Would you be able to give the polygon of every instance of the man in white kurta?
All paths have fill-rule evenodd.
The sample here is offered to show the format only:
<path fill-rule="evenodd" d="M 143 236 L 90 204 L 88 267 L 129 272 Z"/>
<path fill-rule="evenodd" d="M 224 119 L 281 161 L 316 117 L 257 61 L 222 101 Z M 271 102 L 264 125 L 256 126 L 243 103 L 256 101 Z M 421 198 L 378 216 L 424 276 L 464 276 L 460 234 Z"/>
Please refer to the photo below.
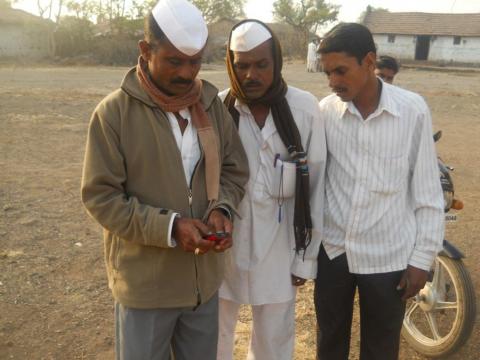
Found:
<path fill-rule="evenodd" d="M 303 148 L 307 153 L 310 181 L 310 211 L 313 224 L 312 241 L 305 251 L 297 252 L 294 233 L 295 177 L 295 165 L 289 162 L 289 153 L 276 128 L 271 108 L 266 106 L 264 115 L 259 114 L 254 104 L 246 104 L 236 97 L 231 104 L 229 111 L 237 114 L 238 130 L 248 158 L 250 174 L 245 196 L 238 208 L 239 215 L 234 221 L 233 247 L 226 257 L 225 279 L 219 291 L 220 303 L 220 321 L 218 355 L 219 360 L 233 359 L 234 332 L 240 304 L 252 305 L 253 326 L 248 359 L 269 360 L 292 359 L 294 344 L 295 302 L 296 287 L 315 277 L 322 222 L 324 171 L 326 156 L 326 147 L 323 125 L 315 98 L 312 94 L 290 86 L 286 87 L 285 97 L 300 135 Z M 262 76 L 262 72 L 275 57 L 267 56 L 275 47 L 270 30 L 260 23 L 246 21 L 234 27 L 230 38 L 229 53 L 235 75 L 229 71 L 231 80 L 243 84 L 248 88 L 251 83 L 268 88 L 270 84 Z M 218 95 L 223 99 L 227 98 L 233 89 L 227 89 Z M 261 49 L 266 46 L 267 52 L 266 60 L 262 55 Z M 280 74 L 281 64 L 275 64 L 275 68 Z M 256 89 L 245 92 L 253 97 Z M 259 90 L 257 96 L 266 94 Z"/>
<path fill-rule="evenodd" d="M 317 58 L 318 60 L 317 51 L 317 44 L 315 40 L 313 40 L 308 44 L 307 61 L 307 72 L 316 72 L 317 70 Z"/>

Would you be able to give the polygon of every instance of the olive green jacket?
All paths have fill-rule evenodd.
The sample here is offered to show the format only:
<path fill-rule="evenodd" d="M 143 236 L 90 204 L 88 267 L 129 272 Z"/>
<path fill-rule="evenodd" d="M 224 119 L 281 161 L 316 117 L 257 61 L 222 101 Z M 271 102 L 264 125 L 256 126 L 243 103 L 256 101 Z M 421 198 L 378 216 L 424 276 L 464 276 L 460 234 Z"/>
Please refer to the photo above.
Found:
<path fill-rule="evenodd" d="M 116 300 L 126 306 L 137 308 L 162 308 L 195 306 L 210 299 L 219 288 L 223 275 L 224 258 L 223 253 L 210 252 L 199 256 L 183 251 L 179 246 L 172 248 L 168 246 L 169 228 L 173 214 L 178 213 L 183 217 L 205 219 L 212 208 L 223 204 L 233 210 L 244 195 L 244 186 L 248 179 L 248 168 L 247 159 L 234 124 L 228 112 L 217 95 L 217 89 L 207 82 L 203 82 L 202 101 L 219 139 L 220 164 L 221 172 L 219 201 L 209 208 L 205 184 L 205 166 L 203 150 L 190 184 L 186 182 L 180 153 L 167 117 L 149 97 L 140 85 L 133 67 L 127 74 L 120 88 L 109 95 L 96 107 L 89 125 L 81 189 L 82 201 L 88 212 L 104 229 L 104 248 L 109 285 Z"/>

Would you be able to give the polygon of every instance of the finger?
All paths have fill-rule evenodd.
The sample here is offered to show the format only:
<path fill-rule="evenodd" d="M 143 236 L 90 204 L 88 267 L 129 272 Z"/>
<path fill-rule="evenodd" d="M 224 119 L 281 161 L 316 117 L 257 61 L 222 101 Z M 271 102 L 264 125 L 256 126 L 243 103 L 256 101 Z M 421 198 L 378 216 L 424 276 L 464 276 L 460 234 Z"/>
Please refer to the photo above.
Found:
<path fill-rule="evenodd" d="M 402 298 L 402 300 L 406 301 L 407 300 L 412 297 L 413 297 L 418 293 L 419 289 L 418 289 L 407 281 L 407 284 L 404 292 Z"/>
<path fill-rule="evenodd" d="M 197 247 L 201 249 L 204 253 L 209 251 L 210 250 L 215 246 L 215 242 L 213 241 L 206 240 L 202 238 L 201 238 L 197 241 L 196 242 L 195 247 Z"/>
<path fill-rule="evenodd" d="M 402 300 L 405 301 L 415 296 L 417 292 L 411 290 L 411 288 L 410 288 L 406 291 L 405 291 L 402 297 Z"/>
<path fill-rule="evenodd" d="M 215 232 L 225 232 L 224 227 L 224 220 L 220 214 L 219 216 L 215 216 L 213 222 L 212 220 L 212 225 L 214 229 Z"/>
<path fill-rule="evenodd" d="M 213 230 L 215 232 L 219 232 L 223 231 L 223 214 L 216 210 L 213 210 L 208 218 L 207 223 Z"/>
<path fill-rule="evenodd" d="M 402 276 L 398 285 L 397 284 L 396 290 L 405 290 L 407 283 L 407 276 L 406 271 Z"/>
<path fill-rule="evenodd" d="M 214 249 L 218 252 L 222 252 L 226 250 L 231 247 L 232 247 L 233 243 L 232 238 L 230 237 L 226 237 L 228 238 L 223 239 L 219 242 L 216 245 Z"/>
<path fill-rule="evenodd" d="M 233 232 L 233 224 L 229 219 L 225 217 L 224 225 L 224 229 L 223 231 L 227 233 L 232 234 Z"/>
<path fill-rule="evenodd" d="M 192 223 L 198 231 L 199 232 L 199 236 L 201 239 L 201 237 L 206 235 L 211 232 L 209 226 L 203 223 L 199 220 L 198 219 L 194 219 Z"/>

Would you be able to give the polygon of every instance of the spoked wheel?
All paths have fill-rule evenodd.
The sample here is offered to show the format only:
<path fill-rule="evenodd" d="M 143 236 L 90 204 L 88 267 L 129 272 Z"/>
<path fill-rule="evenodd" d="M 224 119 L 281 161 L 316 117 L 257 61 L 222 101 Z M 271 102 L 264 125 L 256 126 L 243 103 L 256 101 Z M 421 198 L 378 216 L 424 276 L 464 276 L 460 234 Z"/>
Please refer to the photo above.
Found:
<path fill-rule="evenodd" d="M 437 256 L 434 264 L 432 281 L 428 282 L 415 298 L 407 302 L 406 311 L 403 323 L 402 335 L 409 344 L 417 351 L 427 356 L 434 357 L 446 356 L 455 352 L 463 345 L 470 335 L 475 321 L 476 305 L 474 288 L 469 274 L 462 261 L 442 256 Z"/>

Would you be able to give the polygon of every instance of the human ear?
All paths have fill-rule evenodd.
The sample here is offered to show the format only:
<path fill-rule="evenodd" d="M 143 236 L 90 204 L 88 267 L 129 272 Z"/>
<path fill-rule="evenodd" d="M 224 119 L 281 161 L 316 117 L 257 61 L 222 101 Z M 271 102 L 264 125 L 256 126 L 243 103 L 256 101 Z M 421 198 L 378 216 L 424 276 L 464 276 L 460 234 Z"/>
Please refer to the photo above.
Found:
<path fill-rule="evenodd" d="M 138 48 L 139 46 L 140 53 L 143 59 L 147 61 L 150 59 L 151 53 L 151 47 L 149 43 L 145 40 L 140 40 L 138 43 Z"/>
<path fill-rule="evenodd" d="M 374 71 L 376 68 L 376 54 L 372 52 L 368 52 L 364 59 L 364 60 L 369 70 L 370 70 Z"/>

